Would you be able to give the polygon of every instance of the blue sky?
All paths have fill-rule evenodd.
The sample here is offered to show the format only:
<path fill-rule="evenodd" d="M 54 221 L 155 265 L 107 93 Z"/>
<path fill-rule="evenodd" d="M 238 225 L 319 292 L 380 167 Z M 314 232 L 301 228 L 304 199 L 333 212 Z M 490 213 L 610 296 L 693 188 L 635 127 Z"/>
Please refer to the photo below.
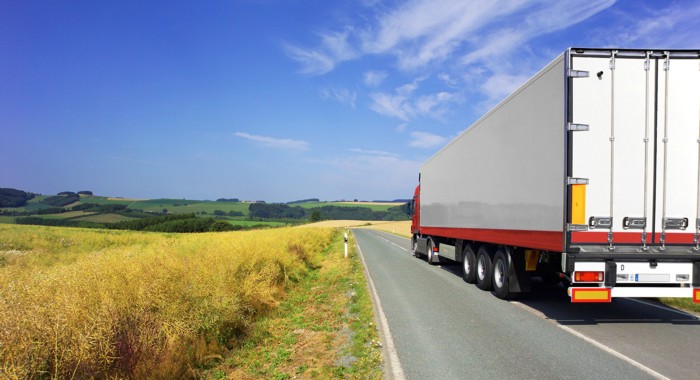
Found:
<path fill-rule="evenodd" d="M 306 198 L 379 200 L 411 197 L 421 163 L 568 47 L 675 48 L 700 49 L 700 2 L 693 1 L 435 0 L 396 1 L 364 0 L 117 1 L 0 1 L 0 185 L 44 194 L 88 190 L 100 195 L 146 198 L 166 197 L 196 199 L 236 198 L 287 201 Z"/>

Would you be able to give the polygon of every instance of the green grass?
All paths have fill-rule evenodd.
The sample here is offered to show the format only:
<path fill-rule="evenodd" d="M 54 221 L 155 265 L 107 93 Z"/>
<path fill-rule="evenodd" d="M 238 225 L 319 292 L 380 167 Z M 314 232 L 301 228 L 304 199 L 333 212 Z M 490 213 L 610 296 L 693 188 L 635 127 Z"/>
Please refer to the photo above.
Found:
<path fill-rule="evenodd" d="M 678 309 L 687 311 L 696 314 L 700 314 L 700 303 L 694 303 L 692 299 L 680 298 L 660 298 L 659 301 L 664 304 Z"/>
<path fill-rule="evenodd" d="M 14 224 L 14 221 L 15 217 L 13 216 L 0 216 L 0 223 L 10 224 Z"/>
<path fill-rule="evenodd" d="M 382 377 L 380 348 L 376 329 L 373 323 L 373 309 L 366 286 L 363 269 L 351 240 L 350 259 L 343 258 L 343 243 L 339 233 L 333 244 L 325 252 L 320 265 L 300 280 L 276 309 L 259 320 L 252 328 L 252 332 L 241 346 L 233 349 L 231 356 L 224 358 L 218 366 L 209 369 L 203 376 L 210 379 L 231 378 L 261 379 L 326 378 L 378 379 Z"/>
<path fill-rule="evenodd" d="M 154 199 L 145 201 L 138 201 L 130 203 L 129 208 L 136 209 L 141 209 L 145 211 L 160 212 L 165 208 L 171 213 L 198 213 L 205 212 L 209 215 L 213 215 L 215 210 L 220 210 L 226 212 L 235 211 L 242 212 L 246 217 L 248 214 L 249 203 L 235 202 L 200 201 L 194 200 L 170 199 Z"/>

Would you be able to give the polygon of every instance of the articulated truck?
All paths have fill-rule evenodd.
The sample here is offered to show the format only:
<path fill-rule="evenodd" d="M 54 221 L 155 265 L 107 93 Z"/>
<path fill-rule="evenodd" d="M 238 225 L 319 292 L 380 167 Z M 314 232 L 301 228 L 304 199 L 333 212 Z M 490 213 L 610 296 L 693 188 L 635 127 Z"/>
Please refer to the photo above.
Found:
<path fill-rule="evenodd" d="M 419 183 L 410 206 L 412 214 L 412 252 L 432 264 L 450 260 L 461 263 L 464 280 L 505 300 L 531 290 L 531 279 L 538 277 L 549 283 L 563 282 L 573 302 L 609 302 L 616 297 L 681 297 L 700 302 L 700 50 L 653 50 L 570 48 L 420 166 Z"/>

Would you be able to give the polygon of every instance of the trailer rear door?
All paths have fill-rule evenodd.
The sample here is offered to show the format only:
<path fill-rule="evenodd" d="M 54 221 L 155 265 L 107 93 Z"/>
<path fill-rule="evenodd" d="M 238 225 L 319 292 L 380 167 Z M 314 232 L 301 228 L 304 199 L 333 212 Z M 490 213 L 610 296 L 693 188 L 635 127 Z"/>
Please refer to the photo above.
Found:
<path fill-rule="evenodd" d="M 582 247 L 605 247 L 610 250 L 668 250 L 685 251 L 697 245 L 698 222 L 700 207 L 700 62 L 698 51 L 642 51 L 580 50 L 572 49 L 569 53 L 568 109 L 567 116 L 570 125 L 568 153 L 570 184 L 569 201 L 574 207 L 566 217 L 572 231 L 567 244 Z"/>

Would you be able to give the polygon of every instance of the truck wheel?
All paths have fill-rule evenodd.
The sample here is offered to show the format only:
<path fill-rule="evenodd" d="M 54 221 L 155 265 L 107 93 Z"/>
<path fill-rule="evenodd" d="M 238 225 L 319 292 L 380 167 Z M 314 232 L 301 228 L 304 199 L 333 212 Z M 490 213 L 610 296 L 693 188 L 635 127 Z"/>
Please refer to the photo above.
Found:
<path fill-rule="evenodd" d="M 427 261 L 430 265 L 434 265 L 438 263 L 438 261 L 436 258 L 436 256 L 433 251 L 433 242 L 429 238 L 427 246 Z"/>
<path fill-rule="evenodd" d="M 464 249 L 463 256 L 463 271 L 462 276 L 464 281 L 468 283 L 475 283 L 476 279 L 476 256 L 474 252 L 474 248 L 471 244 L 467 244 Z"/>
<path fill-rule="evenodd" d="M 477 256 L 476 271 L 476 283 L 479 288 L 483 290 L 490 290 L 492 286 L 492 261 L 491 257 L 489 253 L 485 247 L 481 247 L 478 252 Z"/>
<path fill-rule="evenodd" d="M 493 265 L 493 278 L 492 276 L 493 288 L 492 293 L 497 297 L 501 299 L 508 299 L 512 298 L 517 294 L 509 292 L 509 277 L 511 274 L 509 268 L 507 255 L 503 251 L 502 249 L 499 249 L 494 256 Z"/>

